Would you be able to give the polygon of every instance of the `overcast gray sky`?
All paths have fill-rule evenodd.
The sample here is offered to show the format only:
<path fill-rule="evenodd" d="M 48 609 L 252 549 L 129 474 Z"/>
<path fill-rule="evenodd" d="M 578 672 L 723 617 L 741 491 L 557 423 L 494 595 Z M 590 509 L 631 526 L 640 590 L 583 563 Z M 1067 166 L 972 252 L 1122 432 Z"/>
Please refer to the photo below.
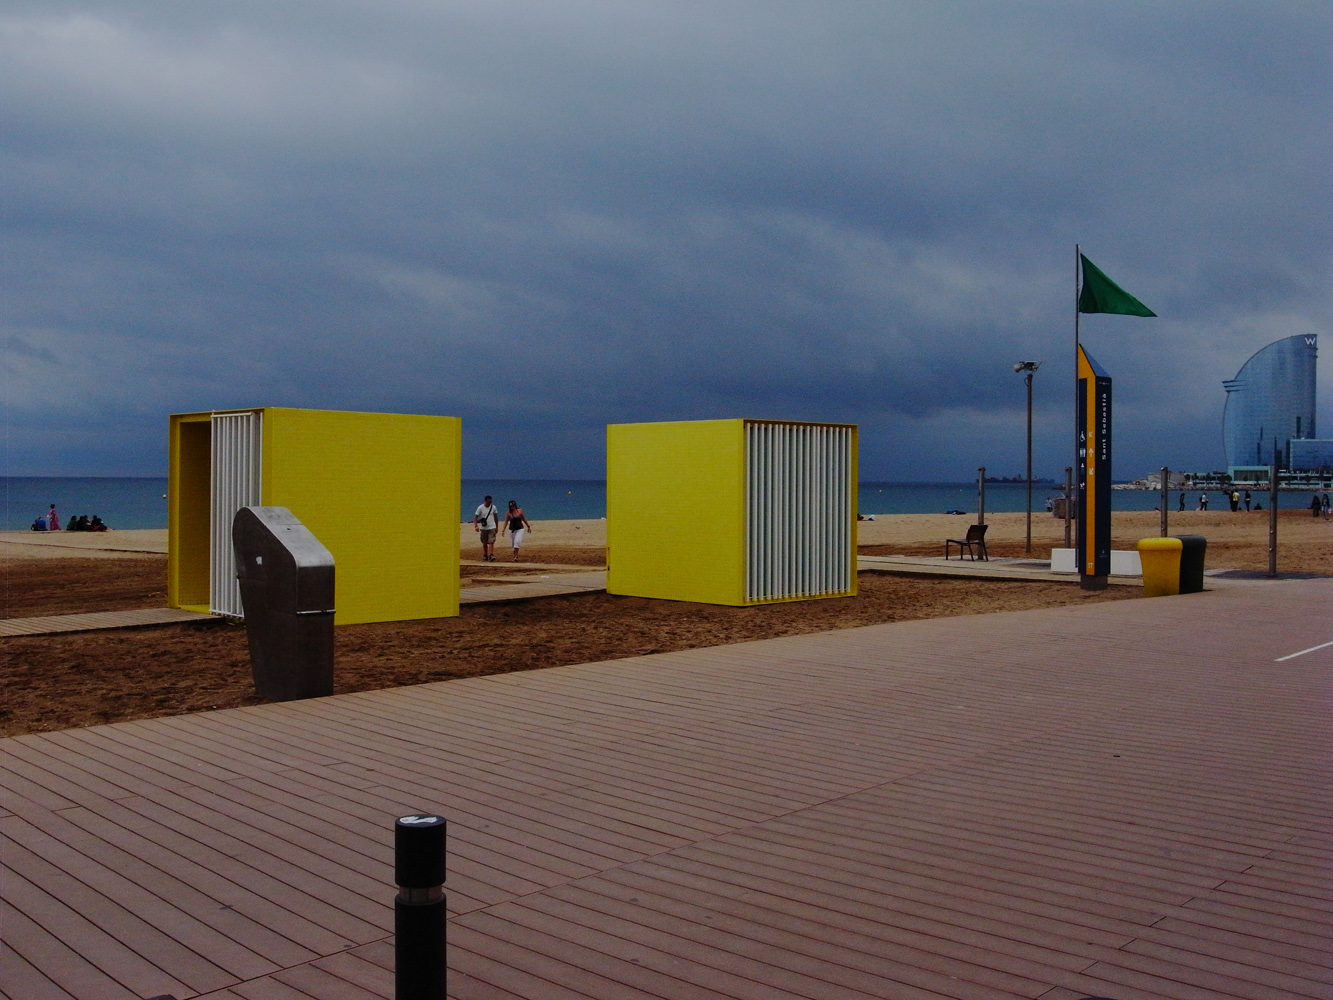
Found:
<path fill-rule="evenodd" d="M 22 475 L 162 474 L 168 412 L 263 405 L 442 413 L 465 418 L 465 476 L 600 477 L 606 422 L 736 416 L 848 421 L 861 424 L 862 479 L 966 480 L 981 463 L 1004 475 L 1023 466 L 1023 392 L 1014 361 L 1044 360 L 1037 378 L 1037 471 L 1057 476 L 1071 458 L 1073 243 L 1162 318 L 1085 317 L 1085 343 L 1115 378 L 1116 476 L 1221 465 L 1222 380 L 1274 338 L 1330 330 L 1330 52 L 1333 6 L 1325 2 L 683 2 L 425 2 L 370 0 L 156 3 L 8 0 L 0 17 L 0 259 L 7 472 Z M 1332 339 L 1323 337 L 1320 432 L 1333 437 Z"/>

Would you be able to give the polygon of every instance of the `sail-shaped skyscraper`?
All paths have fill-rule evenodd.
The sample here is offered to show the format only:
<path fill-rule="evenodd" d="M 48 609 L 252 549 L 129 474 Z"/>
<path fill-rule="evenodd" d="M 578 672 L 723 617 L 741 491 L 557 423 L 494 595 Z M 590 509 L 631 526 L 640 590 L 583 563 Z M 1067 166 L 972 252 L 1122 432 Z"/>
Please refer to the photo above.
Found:
<path fill-rule="evenodd" d="M 1265 469 L 1272 463 L 1285 470 L 1290 467 L 1290 440 L 1315 438 L 1317 336 L 1308 334 L 1289 337 L 1273 342 L 1256 353 L 1242 366 L 1236 377 L 1223 383 L 1227 393 L 1224 414 L 1224 445 L 1228 471 L 1233 478 L 1245 478 L 1245 470 Z"/>

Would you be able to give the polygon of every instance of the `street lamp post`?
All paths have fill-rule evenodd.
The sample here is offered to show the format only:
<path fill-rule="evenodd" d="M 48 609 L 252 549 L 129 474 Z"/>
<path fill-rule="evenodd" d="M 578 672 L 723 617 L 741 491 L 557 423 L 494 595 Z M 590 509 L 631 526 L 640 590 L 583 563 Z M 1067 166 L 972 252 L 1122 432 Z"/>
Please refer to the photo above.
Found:
<path fill-rule="evenodd" d="M 1032 431 L 1033 381 L 1036 370 L 1040 367 L 1041 362 L 1025 361 L 1014 365 L 1015 373 L 1024 373 L 1027 397 L 1026 460 L 1026 533 L 1025 554 L 1032 555 Z"/>

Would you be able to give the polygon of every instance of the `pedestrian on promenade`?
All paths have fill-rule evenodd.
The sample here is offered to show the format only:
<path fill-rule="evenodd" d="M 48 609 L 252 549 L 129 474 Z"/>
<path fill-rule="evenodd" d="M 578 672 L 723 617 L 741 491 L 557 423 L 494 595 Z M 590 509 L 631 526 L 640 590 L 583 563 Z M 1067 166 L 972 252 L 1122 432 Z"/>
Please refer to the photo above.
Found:
<path fill-rule="evenodd" d="M 487 495 L 475 511 L 473 520 L 474 530 L 479 533 L 482 549 L 482 555 L 483 561 L 494 561 L 494 546 L 498 525 L 498 512 L 493 504 L 491 495 Z"/>
<path fill-rule="evenodd" d="M 1326 490 L 1322 496 L 1323 515 L 1326 519 L 1330 517 L 1330 495 Z"/>
<path fill-rule="evenodd" d="M 502 531 L 507 531 L 510 537 L 513 561 L 518 561 L 520 549 L 526 534 L 531 528 L 521 507 L 518 506 L 517 501 L 511 499 L 508 503 L 508 508 L 505 519 L 505 527 Z"/>
<path fill-rule="evenodd" d="M 1241 498 L 1239 492 L 1233 490 L 1229 496 L 1230 507 L 1232 512 L 1239 512 Z"/>
<path fill-rule="evenodd" d="M 1323 508 L 1323 504 L 1320 496 L 1317 492 L 1313 494 L 1310 508 L 1312 512 L 1312 516 L 1317 518 L 1322 516 Z"/>
<path fill-rule="evenodd" d="M 1208 511 L 1208 495 L 1206 491 L 1201 493 L 1197 510 L 1200 511 Z"/>
<path fill-rule="evenodd" d="M 1187 494 L 1184 490 L 1179 495 L 1179 500 L 1178 511 L 1183 512 L 1186 510 L 1187 498 Z"/>
<path fill-rule="evenodd" d="M 1248 489 L 1244 493 L 1243 500 L 1245 509 L 1248 513 L 1251 510 L 1252 496 Z"/>

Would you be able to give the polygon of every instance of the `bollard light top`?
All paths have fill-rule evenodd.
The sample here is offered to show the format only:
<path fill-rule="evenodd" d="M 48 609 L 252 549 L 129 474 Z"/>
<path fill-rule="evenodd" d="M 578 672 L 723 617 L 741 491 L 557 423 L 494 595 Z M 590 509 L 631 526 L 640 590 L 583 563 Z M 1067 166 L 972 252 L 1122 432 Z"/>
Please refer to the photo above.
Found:
<path fill-rule="evenodd" d="M 419 828 L 439 826 L 445 824 L 445 818 L 432 814 L 411 814 L 397 818 L 396 825 L 412 828 Z"/>
<path fill-rule="evenodd" d="M 445 853 L 447 830 L 445 818 L 436 814 L 415 813 L 396 818 L 394 827 L 395 867 L 395 882 L 401 887 L 414 889 L 439 887 L 445 881 L 446 873 Z"/>

